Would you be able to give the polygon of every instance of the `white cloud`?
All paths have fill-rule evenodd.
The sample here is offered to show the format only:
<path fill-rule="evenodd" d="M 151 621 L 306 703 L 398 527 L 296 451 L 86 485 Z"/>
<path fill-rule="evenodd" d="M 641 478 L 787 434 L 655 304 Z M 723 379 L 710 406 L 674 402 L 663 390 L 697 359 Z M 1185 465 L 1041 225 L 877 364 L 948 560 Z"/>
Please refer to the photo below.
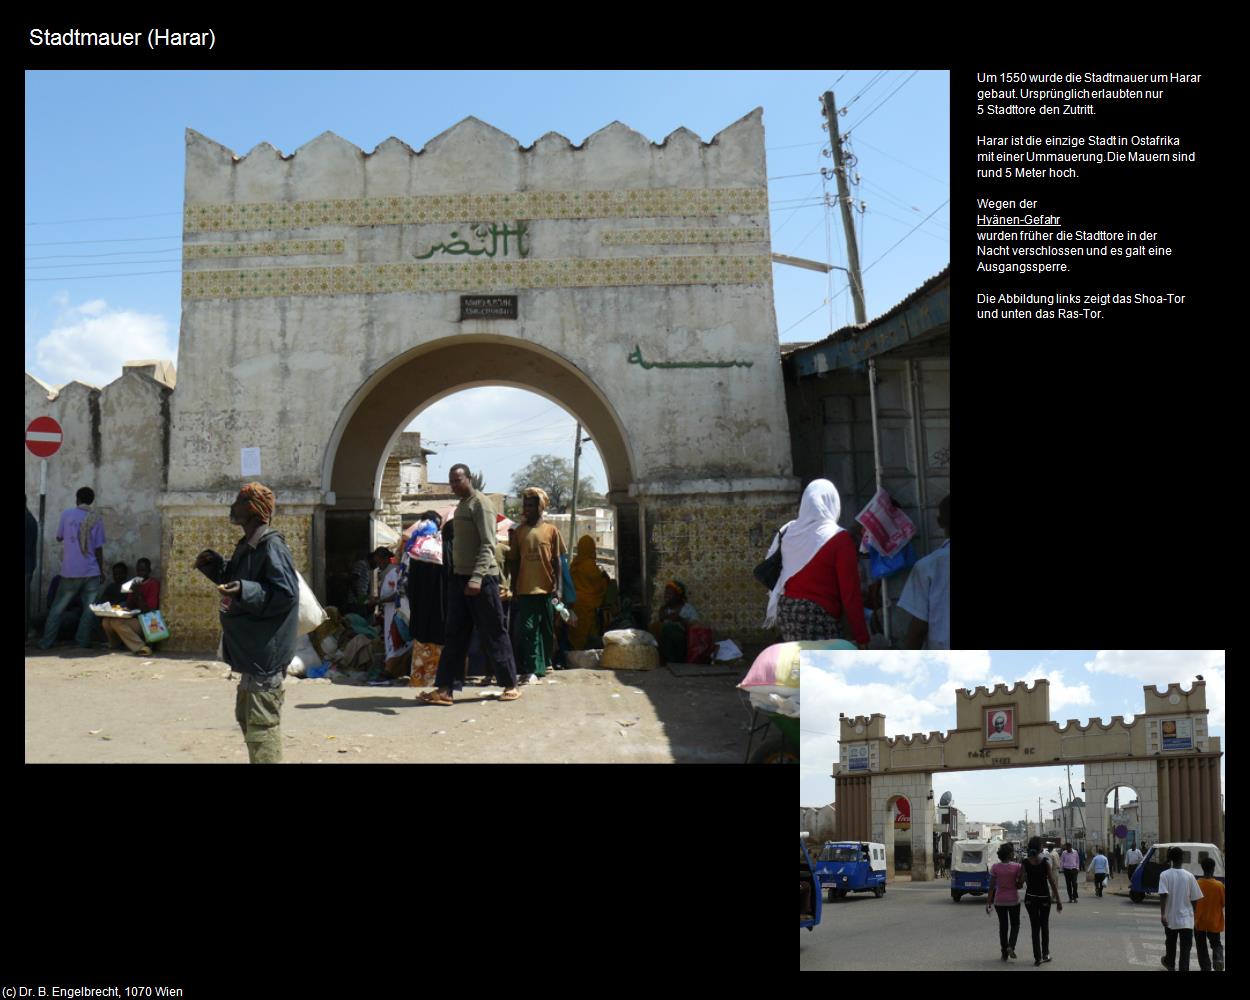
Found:
<path fill-rule="evenodd" d="M 1075 705 L 1092 705 L 1094 700 L 1088 684 L 1081 684 L 1073 685 L 1065 683 L 1063 671 L 1056 670 L 1045 674 L 1045 679 L 1049 681 L 1049 703 L 1052 718 L 1059 719 L 1059 710 Z"/>
<path fill-rule="evenodd" d="M 50 332 L 34 344 L 34 355 L 37 366 L 49 382 L 60 385 L 76 379 L 92 385 L 102 386 L 121 376 L 123 361 L 154 358 L 175 360 L 177 344 L 169 335 L 170 325 L 163 316 L 122 309 L 111 309 L 103 299 L 94 299 L 77 306 L 71 306 L 68 294 L 63 292 L 53 297 L 53 301 L 61 310 Z"/>
<path fill-rule="evenodd" d="M 1085 663 L 1085 669 L 1092 673 L 1103 673 L 1131 678 L 1141 685 L 1152 685 L 1161 690 L 1171 683 L 1179 683 L 1187 689 L 1197 675 L 1201 674 L 1205 680 L 1210 727 L 1222 729 L 1225 723 L 1225 650 L 1099 650 L 1092 661 Z"/>

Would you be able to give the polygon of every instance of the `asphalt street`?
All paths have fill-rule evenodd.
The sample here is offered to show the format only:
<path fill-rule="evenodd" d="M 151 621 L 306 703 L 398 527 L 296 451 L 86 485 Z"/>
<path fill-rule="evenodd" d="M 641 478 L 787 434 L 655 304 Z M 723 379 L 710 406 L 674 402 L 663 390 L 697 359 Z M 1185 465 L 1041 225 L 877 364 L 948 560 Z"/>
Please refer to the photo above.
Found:
<path fill-rule="evenodd" d="M 1022 906 L 1015 961 L 1001 962 L 997 914 L 985 914 L 985 897 L 964 896 L 957 904 L 951 899 L 948 881 L 891 883 L 880 900 L 869 894 L 855 894 L 833 903 L 823 902 L 823 921 L 811 931 L 800 930 L 800 971 L 864 970 L 1063 971 L 1161 971 L 1165 944 L 1157 895 L 1137 905 L 1128 898 L 1126 877 L 1120 874 L 1101 898 L 1094 897 L 1093 884 L 1081 885 L 1078 904 L 1069 904 L 1061 884 L 1062 914 L 1050 907 L 1050 963 L 1034 967 L 1028 917 Z M 1191 953 L 1191 971 L 1199 970 L 1196 948 Z"/>

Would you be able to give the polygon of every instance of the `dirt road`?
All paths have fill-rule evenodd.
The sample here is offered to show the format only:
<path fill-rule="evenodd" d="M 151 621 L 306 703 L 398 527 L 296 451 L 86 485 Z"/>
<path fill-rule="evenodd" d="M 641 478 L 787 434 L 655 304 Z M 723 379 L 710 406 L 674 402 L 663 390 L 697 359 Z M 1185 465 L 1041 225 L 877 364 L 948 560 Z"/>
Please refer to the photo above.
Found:
<path fill-rule="evenodd" d="M 499 688 L 466 688 L 452 708 L 418 704 L 416 688 L 354 686 L 325 680 L 288 679 L 283 714 L 284 763 L 408 763 L 453 762 L 601 763 L 742 762 L 750 714 L 744 696 L 733 687 L 746 671 L 746 662 L 731 673 L 697 673 L 698 667 L 659 668 L 651 671 L 568 670 L 549 673 L 545 683 L 525 687 L 520 701 L 500 703 Z M 25 664 L 25 762 L 247 763 L 247 755 L 233 713 L 237 680 L 222 663 L 192 655 L 168 654 L 143 659 L 126 654 L 86 651 L 70 645 L 45 652 L 27 646 Z"/>

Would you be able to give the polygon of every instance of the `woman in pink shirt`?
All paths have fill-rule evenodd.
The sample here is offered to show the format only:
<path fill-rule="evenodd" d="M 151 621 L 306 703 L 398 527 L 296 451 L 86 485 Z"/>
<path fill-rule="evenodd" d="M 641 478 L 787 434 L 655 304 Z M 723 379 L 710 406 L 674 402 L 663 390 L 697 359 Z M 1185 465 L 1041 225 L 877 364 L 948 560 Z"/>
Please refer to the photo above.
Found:
<path fill-rule="evenodd" d="M 997 908 L 1002 961 L 1016 957 L 1014 947 L 1018 937 L 1020 922 L 1020 902 L 1018 891 L 1023 885 L 1024 877 L 1022 865 L 1013 860 L 1014 850 L 1010 844 L 1003 844 L 998 851 L 1000 861 L 991 867 L 991 880 L 986 909 L 988 915 L 993 907 Z M 1007 928 L 1010 922 L 1010 934 Z"/>

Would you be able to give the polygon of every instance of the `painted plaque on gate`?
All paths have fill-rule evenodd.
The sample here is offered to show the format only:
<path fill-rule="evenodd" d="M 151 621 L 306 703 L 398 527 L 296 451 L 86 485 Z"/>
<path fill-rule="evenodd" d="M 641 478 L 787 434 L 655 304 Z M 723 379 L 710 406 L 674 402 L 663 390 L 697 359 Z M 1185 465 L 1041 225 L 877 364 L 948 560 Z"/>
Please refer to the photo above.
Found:
<path fill-rule="evenodd" d="M 489 319 L 518 319 L 518 297 L 514 295 L 500 295 L 496 296 L 460 296 L 461 320 L 474 318 Z"/>

